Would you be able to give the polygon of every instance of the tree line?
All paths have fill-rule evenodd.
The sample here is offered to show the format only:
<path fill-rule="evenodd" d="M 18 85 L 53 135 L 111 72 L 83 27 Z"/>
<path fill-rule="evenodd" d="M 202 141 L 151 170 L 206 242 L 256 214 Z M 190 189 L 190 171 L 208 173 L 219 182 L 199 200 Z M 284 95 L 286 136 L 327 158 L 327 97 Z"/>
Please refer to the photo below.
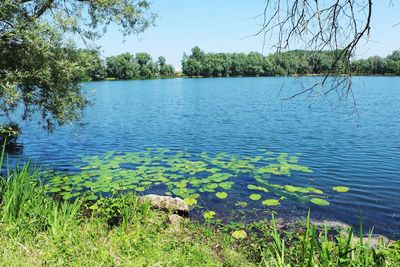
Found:
<path fill-rule="evenodd" d="M 350 72 L 356 75 L 400 75 L 400 50 L 394 52 L 386 57 L 373 56 L 366 59 L 360 59 L 347 64 L 344 57 L 340 57 L 341 50 L 327 51 L 321 51 L 295 50 L 276 53 L 265 56 L 258 52 L 242 53 L 206 53 L 198 47 L 194 47 L 189 55 L 184 54 L 182 61 L 182 75 L 189 77 L 201 77 L 270 76 L 301 75 L 345 74 Z M 161 55 L 156 61 L 147 53 L 124 53 L 102 59 L 98 51 L 81 50 L 82 58 L 86 58 L 87 72 L 85 79 L 90 80 L 119 79 L 123 80 L 136 79 L 150 79 L 175 76 L 176 72 L 173 66 L 167 63 L 165 58 Z"/>
<path fill-rule="evenodd" d="M 182 61 L 182 71 L 184 75 L 191 77 L 220 77 L 243 76 L 273 76 L 296 75 L 341 74 L 351 72 L 357 75 L 400 75 L 400 50 L 394 52 L 390 55 L 384 58 L 376 56 L 365 59 L 356 60 L 347 65 L 344 57 L 340 57 L 341 50 L 327 51 L 319 51 L 295 50 L 276 53 L 265 56 L 257 52 L 243 53 L 206 53 L 198 47 L 194 47 L 189 55 L 184 54 Z"/>
<path fill-rule="evenodd" d="M 125 80 L 134 79 L 150 79 L 164 77 L 171 77 L 175 75 L 175 70 L 173 66 L 167 63 L 165 57 L 161 56 L 155 62 L 148 53 L 136 53 L 135 55 L 130 53 L 123 53 L 119 55 L 107 57 L 105 60 L 101 58 L 100 54 L 96 51 L 82 50 L 82 54 L 89 56 L 91 64 L 87 71 L 87 75 L 86 79 L 95 80 L 103 80 L 108 78 Z"/>

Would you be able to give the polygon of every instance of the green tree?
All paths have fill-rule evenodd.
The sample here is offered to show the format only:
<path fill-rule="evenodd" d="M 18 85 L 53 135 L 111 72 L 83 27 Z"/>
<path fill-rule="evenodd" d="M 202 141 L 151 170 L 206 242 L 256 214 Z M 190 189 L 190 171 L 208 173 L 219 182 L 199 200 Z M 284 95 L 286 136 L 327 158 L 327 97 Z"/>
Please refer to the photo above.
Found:
<path fill-rule="evenodd" d="M 128 53 L 124 53 L 119 55 L 115 56 L 108 57 L 106 60 L 107 64 L 107 73 L 108 77 L 112 78 L 125 80 L 130 79 L 139 78 L 140 76 L 140 65 L 134 61 L 134 57 L 132 54 Z"/>
<path fill-rule="evenodd" d="M 137 53 L 135 57 L 135 61 L 138 63 L 139 67 L 140 77 L 145 79 L 149 79 L 155 77 L 157 74 L 157 68 L 153 61 L 152 60 L 151 56 L 147 53 Z"/>
<path fill-rule="evenodd" d="M 96 81 L 99 80 L 104 80 L 107 76 L 106 62 L 100 57 L 100 53 L 96 50 L 82 50 L 81 55 L 83 57 L 87 57 L 88 66 L 87 67 L 87 79 Z"/>
<path fill-rule="evenodd" d="M 158 58 L 157 65 L 158 63 L 159 72 L 160 76 L 168 77 L 169 76 L 174 76 L 175 72 L 175 71 L 172 65 L 166 63 L 166 61 L 165 57 L 161 56 Z"/>
<path fill-rule="evenodd" d="M 81 51 L 77 50 L 71 37 L 80 36 L 90 46 L 107 28 L 111 24 L 116 24 L 124 35 L 140 33 L 153 24 L 156 15 L 148 12 L 150 7 L 148 1 L 86 0 L 41 0 L 31 1 L 1 0 L 0 5 L 0 124 L 8 124 L 17 119 L 12 117 L 20 105 L 23 111 L 22 120 L 30 119 L 35 111 L 41 114 L 40 122 L 47 130 L 53 130 L 55 125 L 75 121 L 81 118 L 83 109 L 88 102 L 80 89 L 80 82 L 87 77 L 88 70 L 93 62 L 91 57 L 82 55 Z"/>

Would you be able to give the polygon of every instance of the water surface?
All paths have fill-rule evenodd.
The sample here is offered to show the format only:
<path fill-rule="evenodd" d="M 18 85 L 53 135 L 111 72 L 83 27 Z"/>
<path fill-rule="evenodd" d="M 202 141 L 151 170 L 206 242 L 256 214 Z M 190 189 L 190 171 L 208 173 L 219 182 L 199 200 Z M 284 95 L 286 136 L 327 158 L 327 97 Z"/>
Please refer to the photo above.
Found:
<path fill-rule="evenodd" d="M 276 183 L 310 186 L 323 190 L 331 205 L 325 207 L 288 200 L 276 207 L 267 207 L 248 199 L 249 192 L 245 189 L 229 191 L 230 197 L 223 201 L 212 197 L 203 197 L 205 207 L 216 211 L 218 218 L 267 218 L 273 209 L 280 215 L 289 218 L 303 216 L 309 207 L 315 219 L 339 220 L 357 226 L 361 209 L 363 213 L 364 224 L 369 227 L 375 226 L 375 232 L 400 239 L 400 87 L 400 77 L 361 77 L 353 79 L 353 86 L 357 107 L 356 114 L 351 99 L 339 101 L 337 97 L 323 99 L 297 98 L 290 101 L 281 101 L 283 84 L 284 94 L 288 95 L 301 89 L 301 83 L 312 83 L 314 78 L 240 78 L 184 79 L 133 81 L 109 81 L 85 83 L 83 88 L 94 104 L 85 110 L 84 127 L 71 125 L 58 128 L 54 134 L 47 134 L 34 123 L 23 124 L 23 133 L 21 140 L 24 144 L 22 154 L 12 157 L 50 165 L 60 170 L 74 171 L 73 162 L 85 155 L 101 155 L 109 151 L 131 152 L 142 151 L 149 147 L 169 148 L 173 151 L 184 150 L 194 154 L 204 152 L 215 154 L 223 152 L 244 156 L 256 156 L 264 149 L 278 153 L 300 154 L 299 163 L 312 169 L 314 173 L 295 173 L 288 177 L 272 177 Z M 347 186 L 351 190 L 346 193 L 337 193 L 331 189 L 335 186 Z M 235 206 L 236 201 L 245 200 L 250 204 L 245 208 Z"/>

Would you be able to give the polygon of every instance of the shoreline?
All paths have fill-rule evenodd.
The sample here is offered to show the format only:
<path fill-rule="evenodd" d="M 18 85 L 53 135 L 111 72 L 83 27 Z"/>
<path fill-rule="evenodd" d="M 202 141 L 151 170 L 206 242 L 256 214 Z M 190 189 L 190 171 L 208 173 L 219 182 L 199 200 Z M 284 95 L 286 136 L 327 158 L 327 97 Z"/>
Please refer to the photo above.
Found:
<path fill-rule="evenodd" d="M 222 78 L 272 78 L 281 77 L 288 78 L 293 77 L 293 78 L 316 77 L 325 77 L 327 74 L 310 74 L 298 75 L 294 74 L 292 75 L 285 75 L 263 76 L 208 76 L 210 77 L 204 76 L 183 76 L 185 75 L 179 76 L 158 77 L 150 78 L 124 79 L 108 78 L 100 80 L 90 80 L 84 82 L 93 82 L 114 81 L 142 81 L 153 80 L 176 79 L 206 79 L 211 78 L 215 79 Z M 352 74 L 351 76 L 345 75 L 328 75 L 331 77 L 345 77 L 349 78 L 356 77 L 400 77 L 400 75 L 388 74 L 374 74 L 370 75 L 360 74 Z"/>

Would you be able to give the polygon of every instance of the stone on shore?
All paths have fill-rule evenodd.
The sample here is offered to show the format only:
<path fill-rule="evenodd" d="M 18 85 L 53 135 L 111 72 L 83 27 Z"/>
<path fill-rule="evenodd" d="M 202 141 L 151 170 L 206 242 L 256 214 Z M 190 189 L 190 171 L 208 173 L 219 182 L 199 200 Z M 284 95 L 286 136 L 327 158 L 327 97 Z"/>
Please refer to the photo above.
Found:
<path fill-rule="evenodd" d="M 176 232 L 181 230 L 181 224 L 188 220 L 188 218 L 184 218 L 176 214 L 171 214 L 168 219 L 168 223 L 171 225 L 171 229 Z"/>
<path fill-rule="evenodd" d="M 363 239 L 363 243 L 367 245 L 368 245 L 369 248 L 375 248 L 375 249 L 382 245 L 389 245 L 393 243 L 394 243 L 394 241 L 389 239 L 386 237 L 381 235 L 375 234 L 374 233 L 371 237 L 367 236 L 364 236 Z M 355 245 L 356 244 L 360 242 L 360 241 L 359 237 L 354 237 L 353 241 Z"/>
<path fill-rule="evenodd" d="M 159 209 L 172 211 L 182 216 L 188 216 L 189 211 L 189 207 L 188 206 L 182 199 L 178 197 L 174 198 L 169 196 L 163 196 L 152 194 L 148 194 L 150 195 L 146 195 L 139 198 L 139 202 L 144 203 L 144 202 L 148 202 L 153 208 L 157 208 Z"/>

